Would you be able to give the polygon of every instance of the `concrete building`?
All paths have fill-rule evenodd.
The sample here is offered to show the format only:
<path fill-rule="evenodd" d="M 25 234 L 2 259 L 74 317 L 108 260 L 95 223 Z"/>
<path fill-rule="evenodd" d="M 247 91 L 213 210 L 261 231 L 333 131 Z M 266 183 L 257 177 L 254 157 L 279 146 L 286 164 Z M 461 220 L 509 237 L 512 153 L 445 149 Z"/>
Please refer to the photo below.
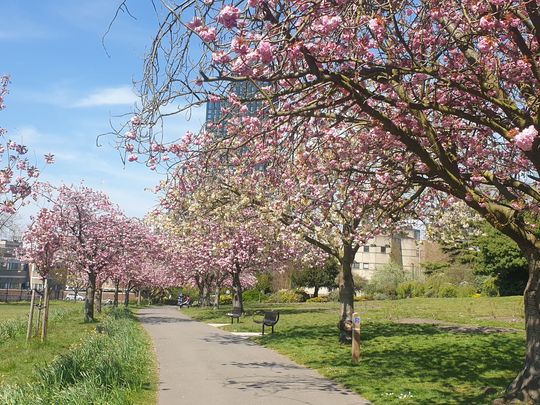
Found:
<path fill-rule="evenodd" d="M 30 273 L 29 265 L 18 260 L 16 256 L 16 249 L 21 246 L 21 242 L 17 241 L 0 240 L 0 289 L 28 289 L 30 286 Z"/>
<path fill-rule="evenodd" d="M 410 229 L 391 236 L 379 235 L 372 239 L 358 250 L 353 265 L 353 273 L 362 277 L 368 280 L 372 278 L 376 271 L 391 262 L 395 263 L 402 267 L 405 271 L 409 272 L 413 278 L 419 276 L 421 271 L 421 263 L 425 261 L 425 249 L 424 241 L 420 239 L 420 231 L 415 229 Z"/>
<path fill-rule="evenodd" d="M 220 136 L 224 136 L 226 133 L 226 127 L 228 119 L 239 113 L 238 108 L 234 107 L 227 101 L 223 100 L 224 101 L 209 101 L 206 105 L 206 121 L 207 129 L 209 124 L 217 125 L 218 126 L 213 128 L 210 130 Z M 235 93 L 239 98 L 244 100 L 254 98 L 256 97 L 258 91 L 257 87 L 250 82 L 236 82 L 230 84 L 225 94 L 226 95 L 230 92 Z M 262 108 L 262 101 L 247 101 L 245 105 L 248 109 L 248 114 L 252 116 L 256 115 L 258 111 Z"/>

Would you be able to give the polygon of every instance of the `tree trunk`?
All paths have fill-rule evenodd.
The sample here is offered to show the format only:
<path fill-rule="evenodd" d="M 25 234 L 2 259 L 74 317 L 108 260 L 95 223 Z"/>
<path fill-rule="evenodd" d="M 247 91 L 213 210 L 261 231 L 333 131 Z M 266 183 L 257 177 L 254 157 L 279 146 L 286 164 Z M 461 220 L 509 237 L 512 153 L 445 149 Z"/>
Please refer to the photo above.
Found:
<path fill-rule="evenodd" d="M 126 288 L 125 290 L 124 303 L 124 307 L 127 308 L 129 306 L 129 302 L 130 288 Z"/>
<path fill-rule="evenodd" d="M 341 305 L 340 312 L 340 320 L 338 324 L 338 327 L 340 331 L 340 341 L 344 343 L 351 341 L 352 325 L 352 314 L 354 311 L 354 286 L 352 274 L 352 264 L 354 260 L 355 252 L 350 243 L 344 243 L 344 251 L 343 256 L 341 259 L 341 270 L 339 278 L 339 297 Z"/>
<path fill-rule="evenodd" d="M 88 284 L 86 293 L 85 304 L 85 322 L 94 322 L 94 306 L 96 286 L 96 274 L 92 272 L 88 274 Z"/>
<path fill-rule="evenodd" d="M 216 286 L 215 291 L 214 306 L 215 308 L 219 308 L 220 302 L 220 287 L 218 286 Z"/>
<path fill-rule="evenodd" d="M 115 289 L 113 301 L 113 305 L 115 308 L 118 307 L 119 291 L 119 281 L 116 281 L 115 284 Z"/>
<path fill-rule="evenodd" d="M 315 286 L 314 288 L 313 297 L 314 298 L 318 297 L 319 289 L 320 287 L 319 286 Z"/>
<path fill-rule="evenodd" d="M 200 290 L 200 297 L 199 299 L 201 308 L 202 307 L 206 307 L 210 306 L 210 289 L 208 283 L 204 282 L 201 289 Z"/>
<path fill-rule="evenodd" d="M 103 290 L 102 288 L 98 288 L 96 292 L 96 311 L 99 313 L 101 313 L 102 309 L 102 300 Z"/>
<path fill-rule="evenodd" d="M 49 289 L 48 276 L 44 281 L 44 288 L 43 295 L 44 293 L 44 298 L 43 303 L 44 301 L 43 313 L 41 333 L 41 340 L 42 344 L 46 339 L 47 335 L 48 320 L 49 298 Z"/>
<path fill-rule="evenodd" d="M 141 304 L 141 291 L 139 288 L 137 291 L 137 305 L 140 306 Z"/>
<path fill-rule="evenodd" d="M 232 287 L 233 291 L 233 308 L 236 309 L 240 309 L 242 313 L 243 311 L 243 298 L 242 293 L 243 293 L 241 284 L 240 279 L 240 270 L 238 265 L 236 265 L 237 269 L 233 273 L 233 283 Z"/>
<path fill-rule="evenodd" d="M 34 313 L 35 291 L 35 286 L 32 290 L 32 291 L 29 316 L 28 320 L 27 331 L 26 339 L 28 342 L 32 335 L 33 317 Z"/>
<path fill-rule="evenodd" d="M 539 289 L 540 285 L 540 251 L 534 251 L 527 254 L 529 265 L 529 276 L 527 285 L 524 294 L 525 324 L 526 328 L 526 351 L 524 365 L 522 370 L 508 388 L 504 400 L 509 401 L 513 399 L 518 399 L 526 403 L 540 403 L 540 293 Z"/>

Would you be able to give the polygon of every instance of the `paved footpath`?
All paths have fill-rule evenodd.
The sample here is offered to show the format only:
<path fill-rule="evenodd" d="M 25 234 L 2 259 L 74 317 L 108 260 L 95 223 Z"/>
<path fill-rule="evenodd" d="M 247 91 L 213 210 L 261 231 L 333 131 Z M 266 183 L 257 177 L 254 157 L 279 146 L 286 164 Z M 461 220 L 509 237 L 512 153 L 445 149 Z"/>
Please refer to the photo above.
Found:
<path fill-rule="evenodd" d="M 324 378 L 316 372 L 296 364 L 284 356 L 256 344 L 245 337 L 234 335 L 211 326 L 190 319 L 173 306 L 143 309 L 139 313 L 139 318 L 153 339 L 159 364 L 159 405 L 190 405 L 194 404 L 221 405 L 294 405 L 302 404 L 319 405 L 367 405 L 368 401 L 338 385 Z"/>

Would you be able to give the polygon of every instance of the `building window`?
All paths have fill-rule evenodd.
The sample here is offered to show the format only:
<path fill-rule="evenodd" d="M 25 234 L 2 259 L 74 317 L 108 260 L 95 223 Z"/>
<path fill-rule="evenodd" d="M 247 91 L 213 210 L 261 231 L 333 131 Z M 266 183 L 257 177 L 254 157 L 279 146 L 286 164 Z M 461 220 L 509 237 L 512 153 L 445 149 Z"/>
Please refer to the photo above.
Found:
<path fill-rule="evenodd" d="M 369 268 L 369 263 L 363 263 L 363 268 L 364 270 L 368 270 Z"/>
<path fill-rule="evenodd" d="M 15 262 L 8 262 L 7 269 L 10 270 L 15 271 L 19 270 L 19 263 Z"/>
<path fill-rule="evenodd" d="M 356 262 L 353 262 L 352 269 L 360 269 L 360 263 Z"/>
<path fill-rule="evenodd" d="M 363 252 L 367 253 L 368 251 L 369 253 L 369 245 L 368 247 L 367 245 L 363 247 Z"/>
<path fill-rule="evenodd" d="M 386 248 L 387 250 L 386 246 L 381 246 L 381 253 L 386 253 Z"/>

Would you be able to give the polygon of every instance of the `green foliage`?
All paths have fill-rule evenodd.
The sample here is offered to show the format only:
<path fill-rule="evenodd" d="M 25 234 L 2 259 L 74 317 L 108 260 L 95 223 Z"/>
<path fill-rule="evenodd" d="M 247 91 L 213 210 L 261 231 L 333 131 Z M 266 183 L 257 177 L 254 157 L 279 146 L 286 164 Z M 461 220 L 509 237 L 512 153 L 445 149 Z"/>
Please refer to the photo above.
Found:
<path fill-rule="evenodd" d="M 232 295 L 228 294 L 221 294 L 219 298 L 219 304 L 222 305 L 228 305 L 232 304 Z M 242 296 L 245 301 L 245 293 L 243 293 Z"/>
<path fill-rule="evenodd" d="M 272 292 L 272 276 L 271 274 L 266 272 L 262 272 L 257 275 L 257 282 L 254 289 L 261 293 L 262 294 L 268 294 Z"/>
<path fill-rule="evenodd" d="M 438 292 L 437 294 L 439 298 L 454 298 L 458 296 L 457 287 L 451 284 L 447 283 L 445 283 L 439 287 Z"/>
<path fill-rule="evenodd" d="M 308 298 L 306 301 L 306 302 L 311 303 L 317 303 L 328 302 L 328 297 L 319 296 L 319 297 Z"/>
<path fill-rule="evenodd" d="M 368 283 L 368 280 L 359 275 L 355 274 L 353 276 L 354 289 L 356 292 L 360 292 L 364 290 Z"/>
<path fill-rule="evenodd" d="M 337 288 L 330 291 L 327 297 L 329 302 L 339 302 L 339 289 Z"/>
<path fill-rule="evenodd" d="M 500 295 L 522 295 L 527 282 L 528 272 L 527 260 L 522 254 L 515 242 L 488 224 L 483 224 L 482 229 L 483 233 L 476 241 L 479 251 L 475 268 L 476 273 L 482 275 L 494 276 L 496 286 Z"/>
<path fill-rule="evenodd" d="M 147 337 L 130 312 L 116 309 L 111 312 L 100 327 L 101 333 L 94 333 L 86 339 L 84 343 L 61 355 L 47 366 L 38 369 L 35 381 L 24 385 L 5 385 L 0 388 L 0 403 L 12 405 L 32 404 L 39 405 L 62 403 L 63 404 L 124 404 L 133 403 L 133 398 L 152 382 L 150 367 L 153 363 Z"/>
<path fill-rule="evenodd" d="M 268 296 L 260 291 L 256 289 L 251 289 L 243 292 L 243 298 L 244 302 L 265 302 L 268 298 Z"/>
<path fill-rule="evenodd" d="M 336 278 L 339 273 L 339 265 L 334 258 L 328 258 L 323 266 L 310 266 L 305 268 L 299 272 L 293 273 L 292 278 L 293 285 L 299 287 L 308 287 L 317 289 L 323 287 L 330 289 L 337 287 Z"/>
<path fill-rule="evenodd" d="M 375 297 L 389 297 L 396 297 L 397 293 L 396 291 L 399 284 L 407 280 L 406 274 L 400 266 L 394 263 L 389 263 L 375 273 L 373 277 L 366 286 L 365 290 L 367 294 L 371 294 Z"/>
<path fill-rule="evenodd" d="M 497 285 L 497 278 L 493 276 L 488 276 L 482 279 L 481 288 L 482 295 L 490 297 L 494 297 L 499 295 L 499 288 Z"/>
<path fill-rule="evenodd" d="M 449 263 L 437 262 L 425 262 L 421 264 L 424 269 L 424 274 L 425 274 L 429 276 L 435 273 L 441 273 L 451 265 Z"/>
<path fill-rule="evenodd" d="M 424 296 L 425 290 L 425 284 L 419 281 L 415 280 L 409 280 L 411 281 L 406 281 L 399 284 L 396 290 L 397 298 L 407 298 L 420 297 Z"/>
<path fill-rule="evenodd" d="M 303 292 L 296 290 L 281 290 L 271 294 L 268 298 L 268 302 L 281 303 L 292 303 L 305 302 L 309 296 Z"/>

